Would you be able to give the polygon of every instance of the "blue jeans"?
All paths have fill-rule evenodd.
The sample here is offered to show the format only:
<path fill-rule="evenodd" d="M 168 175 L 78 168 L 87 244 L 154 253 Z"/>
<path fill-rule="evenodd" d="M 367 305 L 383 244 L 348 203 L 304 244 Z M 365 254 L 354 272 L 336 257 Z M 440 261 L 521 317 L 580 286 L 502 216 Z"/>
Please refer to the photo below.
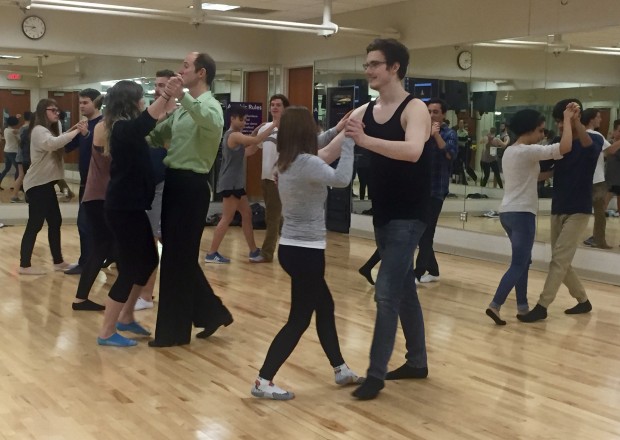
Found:
<path fill-rule="evenodd" d="M 413 265 L 413 255 L 426 226 L 423 222 L 416 220 L 392 220 L 388 224 L 375 228 L 375 240 L 382 260 L 375 286 L 375 300 L 377 304 L 376 321 L 370 355 L 370 365 L 366 374 L 383 380 L 387 372 L 387 366 L 393 350 L 395 339 L 399 316 L 406 342 L 406 357 L 408 365 L 417 368 L 427 367 L 427 357 L 423 316 L 416 289 Z"/>
<path fill-rule="evenodd" d="M 15 167 L 15 181 L 18 177 L 18 169 L 16 161 L 17 153 L 4 152 L 4 156 L 5 166 L 4 170 L 0 174 L 0 184 L 6 175 L 8 174 L 12 167 Z"/>
<path fill-rule="evenodd" d="M 528 212 L 507 212 L 505 213 L 500 213 L 500 221 L 510 240 L 512 249 L 512 257 L 510 265 L 500 282 L 492 302 L 489 306 L 499 309 L 504 303 L 509 293 L 514 287 L 516 292 L 518 311 L 524 311 L 528 309 L 527 293 L 528 275 L 529 267 L 531 263 L 531 254 L 534 241 L 536 228 L 535 223 L 536 216 L 532 213 Z"/>

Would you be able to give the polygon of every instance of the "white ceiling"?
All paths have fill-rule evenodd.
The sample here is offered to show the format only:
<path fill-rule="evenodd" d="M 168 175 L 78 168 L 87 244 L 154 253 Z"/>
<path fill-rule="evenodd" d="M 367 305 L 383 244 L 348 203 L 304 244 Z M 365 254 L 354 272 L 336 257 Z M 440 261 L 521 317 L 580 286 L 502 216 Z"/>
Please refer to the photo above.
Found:
<path fill-rule="evenodd" d="M 254 8 L 259 12 L 253 13 L 241 13 L 233 11 L 221 12 L 207 12 L 213 16 L 231 16 L 257 18 L 272 20 L 305 21 L 320 23 L 323 15 L 325 0 L 210 0 L 214 2 L 234 4 L 246 8 Z M 568 33 L 562 35 L 562 39 L 572 46 L 591 47 L 620 47 L 620 25 L 588 32 Z M 189 0 L 84 0 L 92 3 L 167 11 L 178 13 L 191 14 L 189 7 L 193 2 Z M 388 6 L 399 3 L 403 0 L 332 0 L 332 15 L 336 15 L 377 6 Z M 0 55 L 7 54 L 22 55 L 20 60 L 8 60 L 0 59 L 0 68 L 10 68 L 16 66 L 36 67 L 40 53 L 17 52 L 4 49 L 0 48 Z M 53 65 L 75 60 L 75 56 L 58 52 L 49 54 L 43 61 L 43 65 Z M 545 41 L 547 36 L 538 37 L 524 37 L 523 40 L 537 41 Z M 15 1 L 0 0 L 0 4 L 15 3 Z M 65 4 L 73 3 L 68 0 Z M 264 14 L 260 11 L 269 11 Z"/>
<path fill-rule="evenodd" d="M 221 3 L 248 8 L 257 9 L 256 13 L 241 13 L 234 10 L 220 13 L 216 12 L 208 12 L 214 16 L 221 15 L 281 20 L 297 21 L 319 19 L 323 17 L 324 0 L 210 0 L 209 3 Z M 187 13 L 193 2 L 192 0 L 84 0 L 90 3 L 164 10 L 179 13 Z M 332 0 L 332 14 L 339 14 L 379 6 L 403 2 L 403 0 Z"/>

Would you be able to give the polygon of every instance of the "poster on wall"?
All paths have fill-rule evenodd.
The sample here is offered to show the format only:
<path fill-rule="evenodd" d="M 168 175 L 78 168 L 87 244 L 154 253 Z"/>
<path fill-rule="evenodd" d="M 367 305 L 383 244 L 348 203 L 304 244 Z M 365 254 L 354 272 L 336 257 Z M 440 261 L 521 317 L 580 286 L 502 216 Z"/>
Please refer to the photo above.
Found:
<path fill-rule="evenodd" d="M 227 107 L 227 109 L 233 106 L 239 106 L 245 108 L 247 111 L 246 124 L 243 130 L 243 134 L 251 134 L 253 130 L 257 127 L 262 123 L 263 105 L 262 103 L 252 102 L 230 102 Z M 229 125 L 229 120 L 225 120 L 225 127 L 227 128 Z"/>

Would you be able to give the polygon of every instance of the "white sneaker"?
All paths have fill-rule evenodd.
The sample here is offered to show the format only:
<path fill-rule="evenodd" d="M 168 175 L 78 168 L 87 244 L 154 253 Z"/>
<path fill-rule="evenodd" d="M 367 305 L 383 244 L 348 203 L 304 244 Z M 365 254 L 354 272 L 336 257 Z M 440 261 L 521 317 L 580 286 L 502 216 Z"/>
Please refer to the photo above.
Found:
<path fill-rule="evenodd" d="M 439 276 L 434 276 L 430 274 L 426 274 L 420 277 L 420 283 L 428 283 L 441 281 Z"/>
<path fill-rule="evenodd" d="M 154 305 L 153 301 L 148 301 L 143 299 L 140 296 L 136 302 L 134 309 L 136 311 L 148 309 L 153 309 Z"/>
<path fill-rule="evenodd" d="M 258 377 L 255 382 L 251 390 L 251 394 L 255 397 L 262 398 L 269 398 L 275 400 L 289 400 L 295 397 L 294 393 L 284 390 L 273 384 L 273 382 Z"/>
<path fill-rule="evenodd" d="M 63 263 L 53 264 L 54 270 L 55 271 L 63 271 L 67 270 L 71 268 L 71 264 L 70 264 L 66 262 L 61 262 Z"/>
<path fill-rule="evenodd" d="M 360 377 L 353 372 L 346 364 L 342 364 L 342 365 L 334 368 L 335 380 L 336 384 L 340 385 L 357 384 L 361 384 L 364 380 L 364 378 Z"/>
<path fill-rule="evenodd" d="M 47 273 L 44 269 L 36 268 L 32 267 L 20 267 L 18 272 L 22 275 L 43 275 Z"/>

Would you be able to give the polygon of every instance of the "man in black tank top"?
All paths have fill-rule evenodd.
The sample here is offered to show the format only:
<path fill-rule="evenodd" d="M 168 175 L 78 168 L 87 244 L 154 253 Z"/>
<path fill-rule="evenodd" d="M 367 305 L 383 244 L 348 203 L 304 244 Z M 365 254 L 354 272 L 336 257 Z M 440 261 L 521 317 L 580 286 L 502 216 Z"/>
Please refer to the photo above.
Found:
<path fill-rule="evenodd" d="M 377 314 L 366 381 L 352 393 L 359 399 L 365 400 L 375 398 L 383 387 L 385 379 L 424 378 L 428 375 L 423 316 L 416 289 L 412 257 L 426 226 L 424 220 L 430 197 L 430 157 L 424 150 L 424 144 L 429 139 L 431 123 L 427 107 L 422 101 L 415 99 L 404 90 L 401 81 L 406 74 L 409 58 L 408 49 L 394 39 L 376 39 L 367 48 L 367 59 L 364 66 L 370 87 L 379 92 L 379 99 L 355 110 L 346 127 L 346 135 L 354 139 L 355 143 L 371 152 L 371 175 L 374 183 L 372 204 L 376 243 L 382 262 L 376 282 L 375 300 L 377 304 Z M 399 316 L 407 345 L 406 364 L 388 373 L 387 368 L 393 349 Z"/>

